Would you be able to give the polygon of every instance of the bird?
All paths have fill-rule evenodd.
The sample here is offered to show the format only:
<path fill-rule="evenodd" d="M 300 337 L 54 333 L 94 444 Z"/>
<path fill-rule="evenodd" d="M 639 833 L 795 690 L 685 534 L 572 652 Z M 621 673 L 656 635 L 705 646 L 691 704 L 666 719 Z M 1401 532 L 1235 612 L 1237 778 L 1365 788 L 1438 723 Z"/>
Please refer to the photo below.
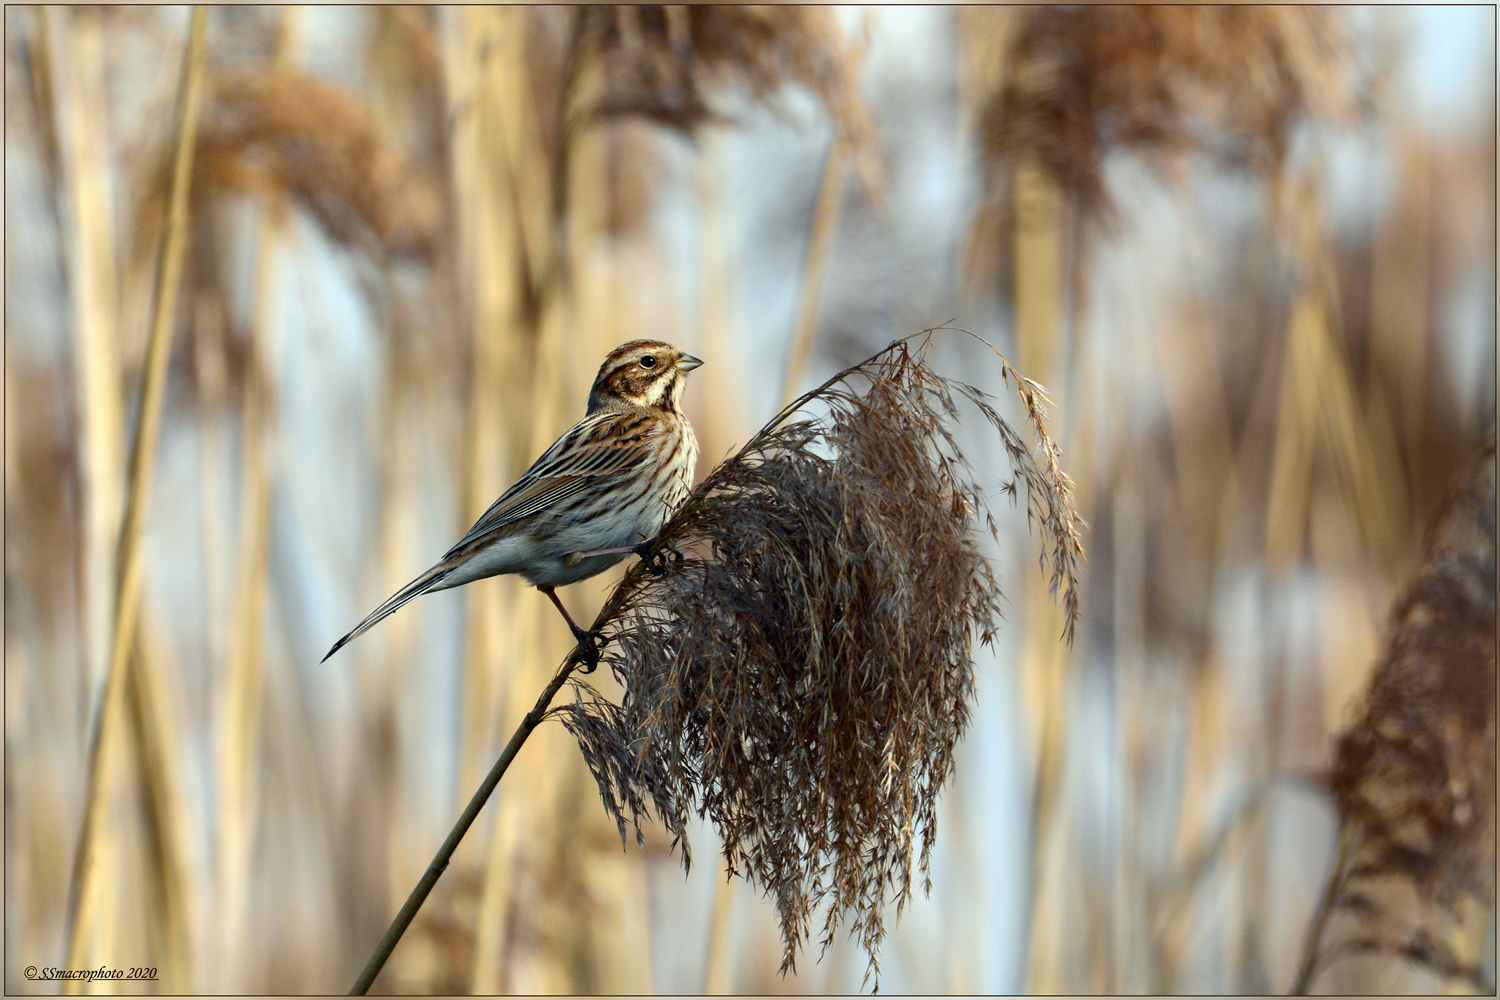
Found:
<path fill-rule="evenodd" d="M 441 560 L 388 598 L 330 648 L 323 661 L 417 596 L 497 575 L 517 574 L 550 598 L 583 648 L 589 670 L 599 658 L 590 634 L 578 626 L 557 596 L 554 588 L 595 576 L 635 552 L 657 571 L 649 549 L 664 522 L 688 496 L 698 451 L 696 436 L 681 409 L 686 374 L 704 362 L 660 340 L 634 340 L 617 347 L 605 358 L 590 389 L 585 416 L 554 443 L 481 516 Z"/>

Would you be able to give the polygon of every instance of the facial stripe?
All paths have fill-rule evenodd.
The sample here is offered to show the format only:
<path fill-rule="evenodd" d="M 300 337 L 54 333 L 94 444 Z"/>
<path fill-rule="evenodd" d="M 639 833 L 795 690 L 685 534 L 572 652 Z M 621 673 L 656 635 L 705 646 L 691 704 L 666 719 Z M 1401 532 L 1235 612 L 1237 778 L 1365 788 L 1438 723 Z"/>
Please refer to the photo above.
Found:
<path fill-rule="evenodd" d="M 612 351 L 601 366 L 590 393 L 589 412 L 594 413 L 616 400 L 639 406 L 676 413 L 684 386 L 683 372 L 676 368 L 676 360 L 683 355 L 670 345 L 657 340 L 640 340 L 627 343 Z M 642 368 L 639 361 L 648 354 L 658 356 L 658 363 L 652 368 Z"/>

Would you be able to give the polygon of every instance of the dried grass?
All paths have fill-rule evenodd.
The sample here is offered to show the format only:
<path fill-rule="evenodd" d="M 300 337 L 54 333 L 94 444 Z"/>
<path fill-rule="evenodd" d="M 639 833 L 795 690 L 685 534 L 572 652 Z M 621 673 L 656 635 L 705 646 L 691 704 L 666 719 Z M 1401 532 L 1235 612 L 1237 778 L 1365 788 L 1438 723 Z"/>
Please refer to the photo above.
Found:
<path fill-rule="evenodd" d="M 606 89 L 599 102 L 583 114 L 607 117 L 636 114 L 690 134 L 703 124 L 724 119 L 710 104 L 708 93 L 735 83 L 743 85 L 755 100 L 768 100 L 787 82 L 799 82 L 816 93 L 836 118 L 855 110 L 858 98 L 844 72 L 836 27 L 828 10 L 813 7 L 737 5 L 595 5 L 572 8 L 573 59 L 600 58 L 605 65 Z"/>
<path fill-rule="evenodd" d="M 1036 457 L 976 388 L 934 375 L 921 358 L 925 341 L 915 350 L 902 340 L 794 402 L 704 480 L 659 537 L 669 564 L 660 576 L 636 567 L 628 572 L 595 621 L 608 645 L 604 658 L 628 692 L 619 706 L 578 680 L 579 701 L 555 710 L 576 738 L 622 835 L 653 809 L 691 862 L 685 831 L 692 809 L 714 820 L 729 870 L 755 881 L 776 901 L 784 947 L 782 970 L 793 969 L 816 909 L 828 906 L 819 940 L 826 951 L 841 921 L 850 916 L 876 979 L 887 896 L 902 910 L 916 869 L 925 874 L 936 831 L 936 801 L 967 723 L 973 680 L 970 639 L 990 643 L 999 625 L 1001 591 L 977 542 L 978 517 L 994 532 L 987 503 L 951 433 L 962 398 L 994 427 L 1028 492 L 1029 515 L 1044 540 L 1054 593 L 1061 592 L 1070 627 L 1077 614 L 1074 572 L 1081 554 L 1079 519 L 1044 424 L 1038 387 L 1016 378 L 1041 446 Z M 828 407 L 826 416 L 790 418 L 813 402 Z"/>
<path fill-rule="evenodd" d="M 1343 827 L 1341 858 L 1313 926 L 1296 992 L 1303 992 L 1335 956 L 1353 951 L 1373 951 L 1400 956 L 1493 993 L 1477 966 L 1462 955 L 1466 899 L 1477 903 L 1480 914 L 1491 913 L 1495 897 L 1496 673 L 1495 457 L 1492 444 L 1469 483 L 1454 497 L 1435 529 L 1430 558 L 1392 611 L 1390 636 L 1355 722 L 1338 738 L 1330 782 Z M 1325 924 L 1333 910 L 1353 914 L 1359 928 L 1351 938 L 1329 946 L 1323 943 Z M 1394 880 L 1415 889 L 1416 914 L 1396 913 L 1384 886 Z"/>
<path fill-rule="evenodd" d="M 226 190 L 254 195 L 269 203 L 284 192 L 312 213 L 331 238 L 366 249 L 428 258 L 437 251 L 447 214 L 442 183 L 436 170 L 409 158 L 396 146 L 365 103 L 342 88 L 293 68 L 269 68 L 218 72 L 197 143 L 194 204 L 202 204 L 212 195 Z M 167 175 L 164 161 L 149 167 L 136 225 L 138 247 L 155 232 L 163 203 Z"/>
<path fill-rule="evenodd" d="M 46 53 L 42 62 L 57 75 L 49 87 L 53 135 L 61 138 L 58 161 L 65 186 L 70 307 L 72 320 L 80 439 L 78 476 L 84 503 L 82 594 L 88 684 L 97 689 L 108 669 L 117 568 L 116 550 L 124 501 L 125 436 L 117 344 L 119 307 L 112 226 L 114 205 L 107 172 L 105 76 L 102 64 L 104 36 L 99 17 L 80 16 L 80 11 L 37 9 L 37 23 L 57 46 L 57 54 Z"/>
<path fill-rule="evenodd" d="M 193 9 L 179 80 L 176 131 L 167 200 L 168 206 L 157 267 L 148 351 L 126 489 L 124 511 L 115 562 L 117 573 L 112 645 L 107 672 L 94 716 L 89 746 L 87 795 L 72 868 L 66 937 L 69 968 L 85 968 L 95 935 L 108 935 L 110 922 L 103 918 L 108 893 L 104 886 L 110 844 L 118 831 L 110 830 L 106 815 L 112 789 L 109 777 L 120 748 L 115 742 L 127 720 L 126 694 L 142 596 L 142 538 L 154 471 L 188 223 L 188 198 L 194 166 L 193 153 L 203 89 L 206 7 Z M 66 981 L 66 990 L 77 989 L 78 980 Z"/>
<path fill-rule="evenodd" d="M 569 120 L 583 125 L 595 120 L 641 117 L 692 136 L 702 125 L 728 123 L 723 93 L 740 86 L 756 102 L 771 104 L 786 84 L 804 85 L 821 101 L 851 153 L 867 192 L 878 201 L 886 185 L 871 113 L 862 98 L 856 76 L 857 62 L 843 46 L 831 11 L 820 7 L 760 5 L 588 5 L 570 9 L 569 49 L 565 76 L 571 87 L 590 64 L 602 64 L 603 88 L 577 102 Z"/>
<path fill-rule="evenodd" d="M 1102 173 L 1104 156 L 1114 148 L 1130 148 L 1170 171 L 1185 153 L 1197 153 L 1269 173 L 1281 167 L 1294 125 L 1308 117 L 1344 118 L 1354 111 L 1357 87 L 1349 77 L 1349 46 L 1336 11 L 1319 7 L 1105 6 L 1029 8 L 1017 29 L 1006 58 L 1009 73 L 981 115 L 985 157 L 994 165 L 1023 154 L 1034 158 L 1049 175 L 1088 210 L 1108 208 Z"/>

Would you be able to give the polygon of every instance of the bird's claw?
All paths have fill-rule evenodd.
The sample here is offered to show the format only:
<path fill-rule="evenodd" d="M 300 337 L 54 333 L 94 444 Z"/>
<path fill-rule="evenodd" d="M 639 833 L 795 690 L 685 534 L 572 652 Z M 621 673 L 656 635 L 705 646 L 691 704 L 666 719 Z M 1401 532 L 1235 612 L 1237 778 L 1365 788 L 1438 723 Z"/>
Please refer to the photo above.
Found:
<path fill-rule="evenodd" d="M 584 665 L 579 672 L 586 674 L 591 673 L 598 667 L 601 654 L 598 637 L 595 633 L 585 631 L 575 626 L 572 631 L 579 647 L 578 659 Z"/>
<path fill-rule="evenodd" d="M 633 551 L 638 555 L 649 572 L 654 576 L 661 576 L 665 574 L 669 565 L 677 565 L 682 563 L 683 557 L 681 553 L 670 547 L 665 547 L 659 551 L 653 551 L 653 547 L 656 543 L 655 538 L 643 542 L 636 546 Z M 671 557 L 669 564 L 668 553 Z"/>

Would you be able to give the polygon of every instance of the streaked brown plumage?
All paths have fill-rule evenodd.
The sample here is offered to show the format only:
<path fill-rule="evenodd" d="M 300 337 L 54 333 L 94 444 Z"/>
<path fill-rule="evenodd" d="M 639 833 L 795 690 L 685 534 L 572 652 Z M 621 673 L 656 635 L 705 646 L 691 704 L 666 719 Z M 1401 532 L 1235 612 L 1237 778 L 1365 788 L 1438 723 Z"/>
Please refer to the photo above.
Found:
<path fill-rule="evenodd" d="M 557 599 L 553 588 L 588 578 L 617 563 L 641 543 L 651 540 L 688 493 L 697 454 L 697 440 L 679 406 L 687 372 L 703 363 L 663 342 L 639 339 L 619 346 L 606 357 L 592 386 L 586 416 L 560 438 L 479 519 L 441 561 L 386 600 L 331 648 L 325 659 L 415 597 L 495 575 L 517 573 L 550 597 L 581 641 L 584 635 Z"/>

